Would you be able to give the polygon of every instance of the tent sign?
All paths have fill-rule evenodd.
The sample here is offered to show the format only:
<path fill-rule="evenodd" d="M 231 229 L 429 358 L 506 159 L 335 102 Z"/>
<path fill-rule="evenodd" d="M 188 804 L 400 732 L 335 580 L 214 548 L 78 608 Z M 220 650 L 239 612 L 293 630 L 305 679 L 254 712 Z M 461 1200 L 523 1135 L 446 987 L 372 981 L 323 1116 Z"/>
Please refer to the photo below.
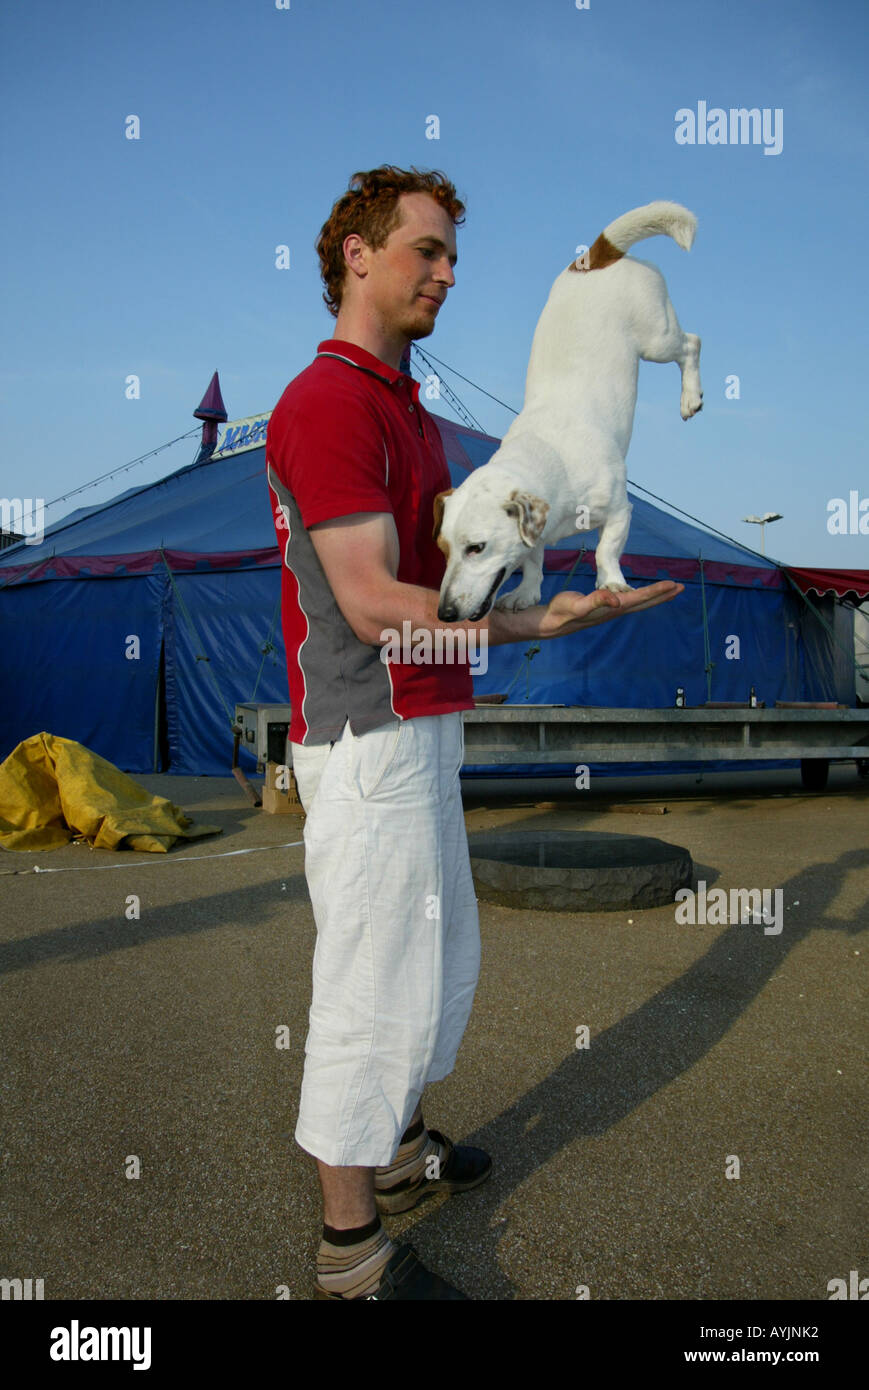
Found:
<path fill-rule="evenodd" d="M 265 443 L 267 427 L 271 411 L 257 415 L 226 423 L 216 449 L 212 457 L 225 457 L 250 449 L 262 447 Z"/>

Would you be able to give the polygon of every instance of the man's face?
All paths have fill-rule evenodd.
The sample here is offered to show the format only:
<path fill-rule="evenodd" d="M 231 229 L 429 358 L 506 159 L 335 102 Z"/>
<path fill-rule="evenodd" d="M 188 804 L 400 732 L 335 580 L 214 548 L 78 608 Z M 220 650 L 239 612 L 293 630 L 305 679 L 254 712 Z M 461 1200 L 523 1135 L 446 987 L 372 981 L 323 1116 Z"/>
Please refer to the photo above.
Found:
<path fill-rule="evenodd" d="M 439 309 L 455 279 L 452 268 L 457 261 L 455 227 L 448 213 L 428 193 L 401 194 L 399 205 L 402 222 L 391 233 L 385 246 L 377 250 L 364 249 L 365 277 L 358 278 L 347 272 L 345 286 L 352 280 L 353 290 L 359 294 L 367 310 L 388 333 L 412 340 L 430 335 L 434 328 Z"/>

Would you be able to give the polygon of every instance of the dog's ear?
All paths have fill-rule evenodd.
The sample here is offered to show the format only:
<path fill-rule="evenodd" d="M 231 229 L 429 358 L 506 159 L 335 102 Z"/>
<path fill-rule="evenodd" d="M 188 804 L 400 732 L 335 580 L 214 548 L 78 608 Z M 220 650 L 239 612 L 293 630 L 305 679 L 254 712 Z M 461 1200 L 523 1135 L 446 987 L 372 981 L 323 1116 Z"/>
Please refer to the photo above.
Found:
<path fill-rule="evenodd" d="M 434 512 L 434 522 L 433 539 L 437 541 L 441 528 L 443 516 L 444 504 L 444 499 L 455 491 L 453 487 L 436 495 L 433 508 Z"/>
<path fill-rule="evenodd" d="M 537 544 L 543 532 L 550 506 L 545 500 L 532 494 L 521 492 L 517 489 L 512 492 L 509 499 L 504 505 L 504 509 L 507 514 L 518 519 L 520 538 L 526 546 L 532 547 Z"/>

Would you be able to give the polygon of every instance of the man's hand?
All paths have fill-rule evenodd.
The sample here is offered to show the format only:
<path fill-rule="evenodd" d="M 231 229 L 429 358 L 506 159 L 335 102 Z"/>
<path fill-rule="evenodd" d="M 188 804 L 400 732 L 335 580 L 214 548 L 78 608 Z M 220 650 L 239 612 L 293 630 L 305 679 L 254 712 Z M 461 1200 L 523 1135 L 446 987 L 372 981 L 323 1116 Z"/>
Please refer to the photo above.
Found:
<path fill-rule="evenodd" d="M 550 638 L 566 635 L 629 613 L 639 612 L 671 600 L 684 590 L 684 585 L 673 581 L 661 581 L 646 587 L 616 594 L 608 590 L 596 590 L 587 595 L 576 591 L 561 591 L 548 603 L 540 620 L 540 638 Z"/>

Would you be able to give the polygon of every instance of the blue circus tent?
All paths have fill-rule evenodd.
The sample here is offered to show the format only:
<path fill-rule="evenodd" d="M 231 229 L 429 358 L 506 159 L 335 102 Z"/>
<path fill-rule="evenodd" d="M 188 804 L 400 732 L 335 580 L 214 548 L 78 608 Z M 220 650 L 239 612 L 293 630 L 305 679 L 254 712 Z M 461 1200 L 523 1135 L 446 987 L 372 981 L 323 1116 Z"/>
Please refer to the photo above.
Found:
<path fill-rule="evenodd" d="M 0 760 L 21 741 L 43 730 L 79 741 L 128 772 L 227 775 L 232 751 L 231 723 L 237 701 L 288 702 L 287 677 L 280 618 L 280 566 L 266 481 L 264 444 L 268 413 L 228 424 L 214 452 L 152 484 L 129 489 L 106 503 L 76 511 L 48 528 L 40 544 L 20 543 L 0 552 L 0 706 L 3 710 Z M 688 704 L 747 700 L 751 686 L 769 708 L 777 700 L 835 700 L 854 705 L 854 671 L 831 634 L 836 621 L 834 598 L 819 595 L 809 607 L 781 566 L 658 507 L 631 491 L 634 511 L 622 570 L 633 585 L 677 578 L 686 590 L 674 603 L 569 638 L 489 649 L 487 671 L 474 679 L 476 695 L 506 694 L 508 703 L 641 708 L 673 706 L 676 687 L 684 687 Z M 588 592 L 595 587 L 594 532 L 566 538 L 546 554 L 543 602 L 565 585 Z M 493 455 L 500 441 L 437 416 L 454 486 Z M 253 760 L 242 751 L 242 766 L 252 772 Z"/>

